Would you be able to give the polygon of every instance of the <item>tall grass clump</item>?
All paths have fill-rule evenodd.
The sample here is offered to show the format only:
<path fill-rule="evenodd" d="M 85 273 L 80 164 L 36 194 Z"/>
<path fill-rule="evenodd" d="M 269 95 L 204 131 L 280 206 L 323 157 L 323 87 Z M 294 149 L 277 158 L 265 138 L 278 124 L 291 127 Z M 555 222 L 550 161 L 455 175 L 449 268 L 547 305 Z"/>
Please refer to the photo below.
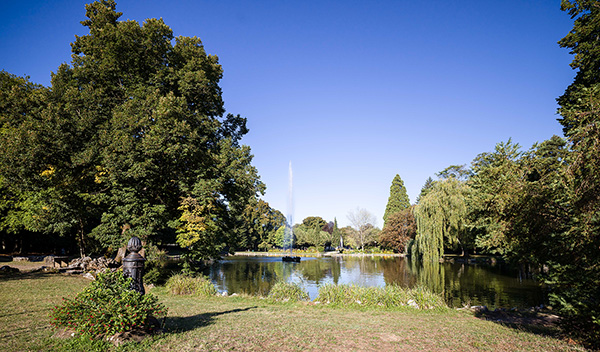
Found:
<path fill-rule="evenodd" d="M 181 274 L 176 274 L 169 278 L 166 283 L 166 287 L 171 294 L 178 295 L 192 295 L 206 297 L 218 294 L 217 290 L 210 280 L 205 277 L 193 277 Z"/>
<path fill-rule="evenodd" d="M 281 281 L 275 283 L 268 294 L 267 299 L 272 302 L 287 302 L 289 301 L 294 302 L 301 301 L 305 301 L 309 300 L 309 295 L 299 284 L 293 283 L 288 283 Z"/>
<path fill-rule="evenodd" d="M 427 289 L 421 287 L 409 289 L 394 285 L 388 285 L 384 287 L 365 287 L 353 285 L 343 285 L 325 284 L 319 288 L 319 292 L 316 301 L 326 304 L 341 306 L 383 307 L 388 308 L 407 307 L 411 307 L 419 309 L 445 309 L 447 306 L 441 295 L 433 293 Z"/>

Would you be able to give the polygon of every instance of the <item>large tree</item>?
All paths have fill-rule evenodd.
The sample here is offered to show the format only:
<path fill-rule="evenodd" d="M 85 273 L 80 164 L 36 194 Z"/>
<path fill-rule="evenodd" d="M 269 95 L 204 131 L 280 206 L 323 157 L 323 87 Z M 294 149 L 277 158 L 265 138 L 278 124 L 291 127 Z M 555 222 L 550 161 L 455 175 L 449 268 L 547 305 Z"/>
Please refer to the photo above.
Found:
<path fill-rule="evenodd" d="M 386 224 L 379 235 L 379 242 L 384 247 L 392 249 L 397 253 L 401 253 L 405 252 L 406 247 L 409 241 L 415 237 L 417 229 L 415 218 L 413 214 L 413 207 L 395 213 L 390 216 Z"/>
<path fill-rule="evenodd" d="M 387 221 L 390 216 L 397 212 L 401 211 L 410 207 L 410 202 L 404 182 L 397 173 L 394 178 L 390 187 L 390 193 L 384 214 L 384 228 Z"/>
<path fill-rule="evenodd" d="M 219 82 L 223 74 L 217 56 L 207 55 L 200 39 L 193 37 L 174 37 L 171 29 L 160 19 L 148 19 L 141 25 L 135 21 L 119 21 L 120 15 L 113 0 L 103 0 L 86 5 L 86 18 L 81 24 L 89 28 L 89 34 L 77 37 L 72 46 L 72 63 L 59 66 L 49 89 L 32 88 L 29 98 L 40 103 L 27 105 L 21 114 L 15 106 L 9 117 L 10 123 L 3 121 L 0 145 L 5 152 L 0 158 L 0 175 L 10 184 L 18 185 L 29 201 L 26 209 L 34 213 L 40 231 L 78 233 L 83 253 L 89 233 L 106 247 L 120 247 L 132 233 L 150 242 L 174 241 L 177 232 L 179 243 L 192 249 L 205 238 L 229 237 L 248 202 L 265 189 L 251 163 L 252 157 L 249 148 L 238 143 L 247 130 L 245 118 L 225 113 Z M 17 101 L 17 92 L 8 101 Z"/>
<path fill-rule="evenodd" d="M 505 237 L 508 225 L 506 215 L 508 209 L 520 194 L 518 185 L 523 176 L 523 171 L 519 161 L 523 154 L 520 150 L 520 144 L 513 143 L 510 139 L 506 142 L 497 143 L 493 152 L 480 153 L 473 161 L 471 166 L 472 174 L 467 183 L 471 189 L 468 200 L 470 215 L 473 221 L 471 225 L 472 229 L 476 234 L 476 245 L 489 253 L 496 254 L 505 254 L 511 251 L 509 243 Z"/>
<path fill-rule="evenodd" d="M 577 70 L 574 81 L 570 84 L 563 95 L 557 99 L 561 107 L 559 111 L 560 116 L 559 121 L 563 126 L 564 133 L 568 137 L 575 133 L 577 127 L 587 124 L 590 114 L 579 108 L 582 100 L 587 100 L 592 92 L 587 90 L 597 85 L 600 81 L 600 6 L 597 0 L 561 0 L 561 9 L 566 12 L 575 20 L 572 30 L 558 42 L 561 47 L 570 49 L 574 57 L 570 65 L 573 69 Z"/>
<path fill-rule="evenodd" d="M 467 200 L 469 189 L 465 182 L 453 177 L 435 182 L 431 190 L 420 202 L 415 208 L 414 213 L 417 224 L 417 233 L 415 239 L 415 243 L 411 249 L 411 255 L 426 261 L 437 261 L 443 256 L 445 247 L 460 249 L 464 255 L 466 250 L 472 246 L 472 240 L 469 236 L 467 214 L 468 216 Z"/>

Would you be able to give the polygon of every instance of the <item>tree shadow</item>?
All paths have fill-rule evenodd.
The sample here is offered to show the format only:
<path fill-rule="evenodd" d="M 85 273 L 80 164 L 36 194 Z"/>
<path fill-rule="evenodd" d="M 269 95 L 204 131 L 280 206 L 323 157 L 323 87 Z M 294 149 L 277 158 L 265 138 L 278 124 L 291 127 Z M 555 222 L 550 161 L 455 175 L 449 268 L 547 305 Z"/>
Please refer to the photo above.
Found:
<path fill-rule="evenodd" d="M 474 312 L 474 316 L 480 319 L 494 322 L 512 329 L 549 337 L 560 337 L 560 329 L 558 325 L 560 318 L 556 315 L 546 312 L 514 311 L 496 310 L 494 311 L 478 311 Z"/>
<path fill-rule="evenodd" d="M 247 311 L 251 309 L 255 309 L 259 306 L 254 306 L 241 309 L 237 309 L 229 310 L 221 312 L 212 312 L 182 317 L 167 317 L 165 325 L 166 329 L 175 332 L 183 332 L 210 325 L 214 322 L 214 317 L 221 315 L 240 312 Z"/>
<path fill-rule="evenodd" d="M 22 280 L 23 279 L 39 279 L 54 275 L 60 275 L 56 272 L 52 271 L 44 271 L 40 269 L 34 269 L 34 270 L 14 272 L 8 272 L 0 274 L 0 281 Z"/>

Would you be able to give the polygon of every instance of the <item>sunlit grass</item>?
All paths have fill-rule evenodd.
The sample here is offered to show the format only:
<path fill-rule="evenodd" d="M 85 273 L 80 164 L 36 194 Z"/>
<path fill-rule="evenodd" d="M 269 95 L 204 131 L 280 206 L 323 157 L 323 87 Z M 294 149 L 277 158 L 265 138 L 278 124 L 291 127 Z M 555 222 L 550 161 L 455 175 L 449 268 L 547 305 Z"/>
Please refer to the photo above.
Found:
<path fill-rule="evenodd" d="M 55 274 L 34 273 L 0 277 L 0 351 L 217 351 L 224 350 L 247 351 L 410 351 L 422 350 L 431 351 L 574 351 L 583 349 L 545 333 L 533 333 L 524 328 L 515 329 L 498 323 L 477 318 L 471 314 L 454 310 L 381 309 L 340 305 L 334 309 L 327 305 L 304 301 L 273 304 L 266 298 L 243 296 L 214 296 L 172 295 L 166 287 L 158 287 L 148 290 L 170 309 L 166 324 L 167 333 L 151 338 L 140 344 L 132 344 L 117 348 L 106 342 L 81 339 L 59 340 L 51 337 L 54 332 L 50 325 L 48 314 L 53 306 L 61 302 L 62 297 L 73 297 L 90 282 L 80 277 Z"/>

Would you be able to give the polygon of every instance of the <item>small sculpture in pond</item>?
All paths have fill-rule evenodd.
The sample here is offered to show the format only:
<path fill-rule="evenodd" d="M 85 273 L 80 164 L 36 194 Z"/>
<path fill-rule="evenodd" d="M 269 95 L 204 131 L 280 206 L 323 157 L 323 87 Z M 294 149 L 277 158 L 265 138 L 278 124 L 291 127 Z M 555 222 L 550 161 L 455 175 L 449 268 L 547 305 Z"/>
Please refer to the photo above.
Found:
<path fill-rule="evenodd" d="M 130 253 L 123 259 L 123 273 L 125 277 L 132 277 L 131 289 L 145 295 L 145 291 L 143 283 L 144 267 L 145 258 L 138 253 L 142 248 L 141 240 L 138 237 L 134 236 L 129 240 L 127 247 Z"/>

